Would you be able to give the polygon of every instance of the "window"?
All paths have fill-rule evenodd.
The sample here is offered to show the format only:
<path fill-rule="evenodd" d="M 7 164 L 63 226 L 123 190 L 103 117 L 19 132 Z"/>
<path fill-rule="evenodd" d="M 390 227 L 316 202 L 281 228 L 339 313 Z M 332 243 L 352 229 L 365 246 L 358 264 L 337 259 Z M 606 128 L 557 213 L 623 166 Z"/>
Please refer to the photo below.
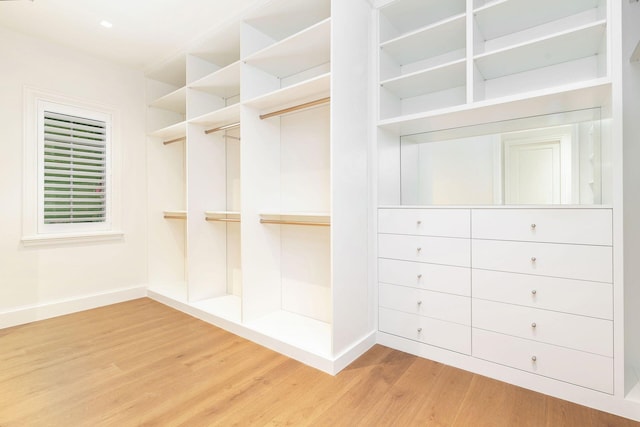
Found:
<path fill-rule="evenodd" d="M 113 162 L 115 148 L 113 135 L 116 111 L 101 106 L 27 89 L 25 103 L 25 141 L 24 174 L 25 182 L 23 244 L 27 245 L 102 240 L 122 237 L 122 233 L 116 230 L 120 223 L 117 214 L 118 200 L 113 186 L 118 183 L 118 164 Z"/>

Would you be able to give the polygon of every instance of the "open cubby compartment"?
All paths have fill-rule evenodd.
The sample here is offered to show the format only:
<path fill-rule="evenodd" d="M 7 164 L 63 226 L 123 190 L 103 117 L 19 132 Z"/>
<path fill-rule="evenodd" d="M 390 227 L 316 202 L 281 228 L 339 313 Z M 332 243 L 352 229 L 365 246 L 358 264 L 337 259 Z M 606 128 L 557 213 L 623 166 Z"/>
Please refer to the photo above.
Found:
<path fill-rule="evenodd" d="M 383 119 L 445 108 L 464 104 L 466 100 L 466 62 L 463 58 L 457 61 L 381 82 L 380 87 L 380 118 Z"/>
<path fill-rule="evenodd" d="M 466 17 L 463 13 L 443 21 L 380 44 L 380 80 L 385 80 L 428 69 L 466 58 Z"/>
<path fill-rule="evenodd" d="M 281 341 L 318 354 L 329 355 L 331 347 L 331 227 L 295 224 L 293 220 L 328 220 L 330 209 L 330 108 L 325 105 L 263 120 L 259 118 L 261 111 L 243 104 L 242 167 L 243 180 L 242 207 L 243 259 L 252 260 L 243 266 L 243 317 L 249 326 Z M 282 220 L 282 224 L 260 222 L 261 218 Z"/>
<path fill-rule="evenodd" d="M 147 151 L 149 162 L 147 166 L 149 183 L 148 190 L 149 265 L 149 290 L 164 296 L 187 302 L 186 267 L 186 226 L 186 188 L 185 143 L 180 142 L 164 145 L 161 137 L 149 137 Z"/>
<path fill-rule="evenodd" d="M 233 24 L 220 29 L 217 28 L 215 32 L 207 35 L 198 41 L 197 45 L 190 48 L 187 58 L 187 85 L 191 87 L 202 79 L 206 80 L 209 76 L 218 72 L 232 64 L 239 61 L 240 57 L 240 22 L 234 22 Z"/>
<path fill-rule="evenodd" d="M 576 83 L 606 78 L 608 73 L 607 56 L 607 29 L 605 20 L 600 20 L 507 47 L 477 55 L 474 57 L 473 84 L 474 102 L 515 94 L 556 87 Z"/>
<path fill-rule="evenodd" d="M 457 15 L 464 14 L 466 10 L 466 0 L 395 0 L 379 9 L 379 20 L 380 40 L 381 44 L 409 33 L 418 32 L 422 29 L 438 25 L 441 21 L 445 21 Z"/>
<path fill-rule="evenodd" d="M 305 1 L 291 0 L 275 0 L 268 3 L 268 7 L 261 7 L 245 17 L 241 31 L 241 57 L 246 58 L 268 47 L 290 38 L 331 17 L 331 0 L 309 0 Z"/>
<path fill-rule="evenodd" d="M 587 25 L 606 20 L 607 16 L 606 0 L 544 0 L 533 2 L 525 0 L 499 0 L 497 1 L 476 1 L 474 13 L 474 54 L 479 54 L 525 43 L 552 35 L 569 31 Z"/>
<path fill-rule="evenodd" d="M 330 17 L 288 38 L 267 47 L 245 58 L 242 71 L 243 79 L 243 100 L 249 100 L 294 85 L 313 79 L 330 72 L 331 67 L 330 63 L 331 27 Z"/>

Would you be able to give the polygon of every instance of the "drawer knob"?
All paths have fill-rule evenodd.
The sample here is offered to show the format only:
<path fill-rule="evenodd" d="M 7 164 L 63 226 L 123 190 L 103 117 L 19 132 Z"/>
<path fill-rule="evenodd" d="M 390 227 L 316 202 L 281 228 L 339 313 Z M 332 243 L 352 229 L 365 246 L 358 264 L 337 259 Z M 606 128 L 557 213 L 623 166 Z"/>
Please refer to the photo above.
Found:
<path fill-rule="evenodd" d="M 531 230 L 535 230 L 536 228 L 536 224 L 534 223 L 532 223 L 530 227 L 531 227 Z"/>
<path fill-rule="evenodd" d="M 537 357 L 535 355 L 531 357 L 532 362 L 536 362 L 537 361 Z"/>
<path fill-rule="evenodd" d="M 531 325 L 532 328 L 536 328 L 537 325 L 534 321 Z"/>
<path fill-rule="evenodd" d="M 534 295 L 538 294 L 537 293 L 537 291 L 538 290 L 535 289 L 531 290 L 531 294 Z"/>
<path fill-rule="evenodd" d="M 417 248 L 417 252 L 421 252 L 421 249 L 423 248 L 419 247 Z"/>
<path fill-rule="evenodd" d="M 537 258 L 535 257 L 531 257 L 531 262 L 536 262 L 537 260 Z"/>
<path fill-rule="evenodd" d="M 417 277 L 419 279 L 423 278 L 422 277 L 422 274 L 418 274 Z"/>
<path fill-rule="evenodd" d="M 422 301 L 417 301 L 417 304 L 420 305 L 422 304 Z"/>
<path fill-rule="evenodd" d="M 420 226 L 422 222 L 423 221 L 418 220 L 416 223 L 417 223 L 417 226 Z"/>
<path fill-rule="evenodd" d="M 416 329 L 418 330 L 417 331 L 418 333 L 422 332 L 422 328 L 420 327 Z"/>

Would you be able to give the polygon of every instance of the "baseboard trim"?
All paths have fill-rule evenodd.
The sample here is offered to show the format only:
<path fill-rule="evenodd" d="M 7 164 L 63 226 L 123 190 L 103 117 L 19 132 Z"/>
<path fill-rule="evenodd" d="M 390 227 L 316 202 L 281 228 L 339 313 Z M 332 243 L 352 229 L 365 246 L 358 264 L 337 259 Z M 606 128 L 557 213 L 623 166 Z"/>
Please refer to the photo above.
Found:
<path fill-rule="evenodd" d="M 135 287 L 115 289 L 115 290 L 71 298 L 58 300 L 23 306 L 4 311 L 0 311 L 0 329 L 6 328 L 73 313 L 144 297 L 147 295 L 147 290 L 145 285 L 135 286 Z"/>

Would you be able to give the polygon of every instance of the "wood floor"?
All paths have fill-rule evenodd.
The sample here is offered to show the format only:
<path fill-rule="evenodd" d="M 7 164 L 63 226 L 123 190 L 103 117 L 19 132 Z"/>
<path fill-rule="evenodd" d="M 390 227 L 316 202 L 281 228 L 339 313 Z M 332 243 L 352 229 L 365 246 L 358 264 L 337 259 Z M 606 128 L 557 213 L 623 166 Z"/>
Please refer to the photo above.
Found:
<path fill-rule="evenodd" d="M 377 345 L 335 377 L 323 373 L 148 299 L 142 299 L 7 329 L 0 330 L 0 426 L 127 426 L 150 425 L 165 426 L 254 426 L 481 426 L 581 426 L 639 426 L 634 422 L 529 391 Z"/>

